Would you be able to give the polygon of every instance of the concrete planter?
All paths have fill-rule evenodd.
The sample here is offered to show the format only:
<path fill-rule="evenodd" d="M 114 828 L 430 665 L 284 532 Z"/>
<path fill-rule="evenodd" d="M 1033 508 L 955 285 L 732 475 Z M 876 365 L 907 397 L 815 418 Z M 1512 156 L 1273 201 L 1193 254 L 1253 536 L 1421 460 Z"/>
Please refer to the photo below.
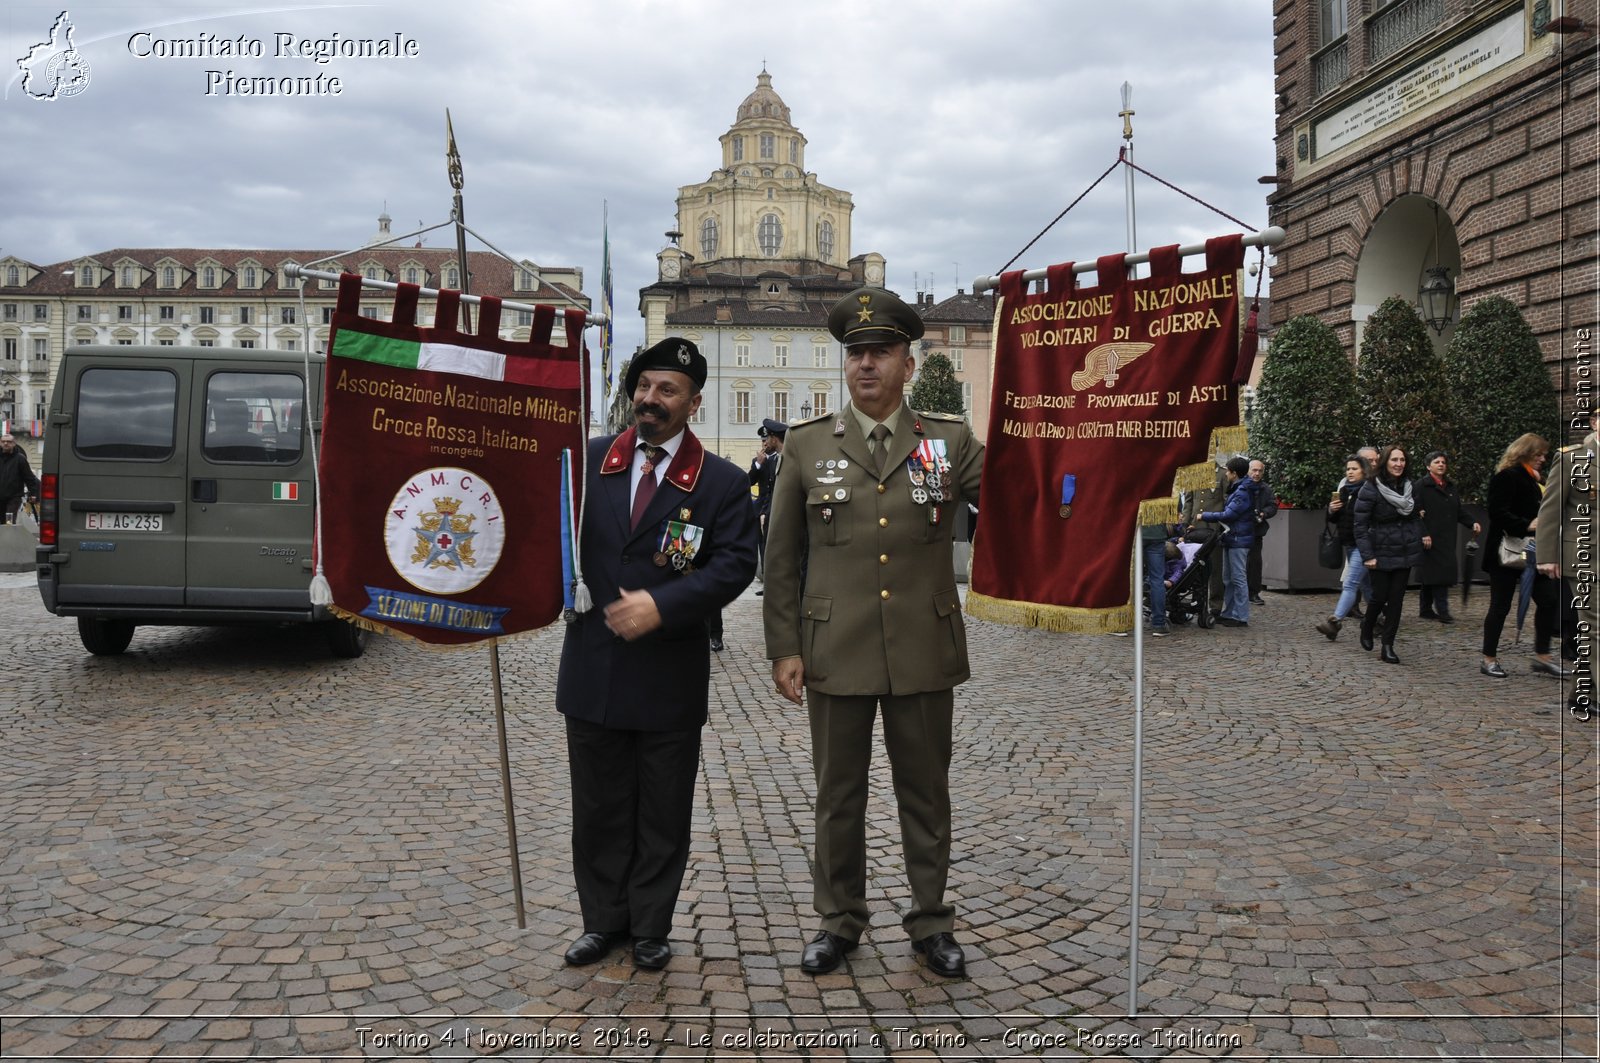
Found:
<path fill-rule="evenodd" d="M 1274 590 L 1337 590 L 1340 586 L 1341 570 L 1324 568 L 1318 561 L 1318 543 L 1325 520 L 1325 511 L 1320 508 L 1313 510 L 1281 508 L 1270 522 L 1270 531 L 1263 541 L 1262 558 L 1262 579 L 1264 587 Z"/>
<path fill-rule="evenodd" d="M 20 525 L 0 524 L 0 571 L 9 572 L 20 572 L 34 569 L 36 562 L 37 537 L 33 531 Z"/>

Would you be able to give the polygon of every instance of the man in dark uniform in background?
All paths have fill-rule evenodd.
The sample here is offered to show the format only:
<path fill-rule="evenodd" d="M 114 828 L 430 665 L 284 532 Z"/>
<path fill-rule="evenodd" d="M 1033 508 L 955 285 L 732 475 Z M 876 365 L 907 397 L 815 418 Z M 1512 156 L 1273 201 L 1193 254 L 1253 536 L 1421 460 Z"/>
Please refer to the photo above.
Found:
<path fill-rule="evenodd" d="M 3 508 L 3 522 L 14 525 L 23 500 L 30 493 L 36 497 L 40 491 L 40 482 L 31 469 L 25 453 L 17 447 L 12 433 L 4 432 L 0 437 L 0 504 Z"/>
<path fill-rule="evenodd" d="M 763 583 L 766 533 L 770 516 L 773 485 L 780 465 L 784 438 L 788 425 L 767 417 L 757 431 L 762 441 L 762 448 L 752 461 L 749 476 L 750 483 L 757 488 L 757 506 Z M 764 588 L 756 592 L 757 596 L 764 594 Z"/>
<path fill-rule="evenodd" d="M 692 342 L 670 337 L 634 358 L 624 381 L 633 402 L 635 426 L 617 436 L 594 439 L 589 443 L 583 523 L 579 539 L 583 574 L 596 604 L 567 628 L 559 669 L 556 706 L 565 717 L 573 804 L 572 859 L 585 932 L 564 954 L 569 965 L 593 964 L 631 935 L 635 964 L 654 970 L 669 962 L 669 931 L 687 860 L 702 727 L 707 722 L 710 661 L 705 619 L 738 596 L 753 578 L 756 564 L 756 526 L 745 475 L 734 464 L 707 452 L 686 425 L 699 406 L 708 366 Z"/>
<path fill-rule="evenodd" d="M 766 645 L 778 694 L 808 707 L 817 787 L 813 899 L 822 928 L 802 952 L 802 970 L 816 975 L 835 969 L 867 927 L 865 821 L 874 719 L 881 706 L 913 902 L 902 921 L 916 949 L 938 975 L 965 977 L 964 953 L 953 937 L 954 908 L 944 901 L 951 837 L 948 772 L 952 751 L 953 687 L 970 676 L 952 553 L 952 533 L 959 508 L 978 495 L 983 448 L 960 416 L 914 412 L 904 401 L 904 387 L 914 367 L 910 344 L 923 334 L 922 320 L 908 305 L 882 289 L 862 288 L 841 300 L 830 313 L 829 330 L 845 347 L 845 377 L 851 400 L 842 410 L 790 426 L 768 526 L 765 620 Z"/>

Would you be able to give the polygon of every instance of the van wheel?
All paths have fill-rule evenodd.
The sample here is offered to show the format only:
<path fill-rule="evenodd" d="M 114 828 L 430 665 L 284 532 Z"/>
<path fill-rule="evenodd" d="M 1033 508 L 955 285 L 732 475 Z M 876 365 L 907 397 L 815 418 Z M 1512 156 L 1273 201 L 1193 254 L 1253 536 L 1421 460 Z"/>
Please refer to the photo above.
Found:
<path fill-rule="evenodd" d="M 340 620 L 333 620 L 326 623 L 327 640 L 330 651 L 335 657 L 347 659 L 359 658 L 363 653 L 370 636 L 370 631 L 355 624 Z"/>
<path fill-rule="evenodd" d="M 130 643 L 136 626 L 131 620 L 79 617 L 77 622 L 80 638 L 85 648 L 91 653 L 97 655 L 117 655 L 126 650 Z"/>

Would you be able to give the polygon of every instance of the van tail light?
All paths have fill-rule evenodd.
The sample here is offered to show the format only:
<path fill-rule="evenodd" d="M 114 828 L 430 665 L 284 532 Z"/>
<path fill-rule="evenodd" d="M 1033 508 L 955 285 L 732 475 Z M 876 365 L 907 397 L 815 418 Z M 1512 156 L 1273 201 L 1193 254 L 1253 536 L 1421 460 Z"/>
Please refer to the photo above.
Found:
<path fill-rule="evenodd" d="M 58 542 L 58 532 L 57 519 L 59 494 L 57 474 L 46 474 L 40 478 L 42 504 L 39 522 L 39 543 L 44 546 L 55 546 Z"/>

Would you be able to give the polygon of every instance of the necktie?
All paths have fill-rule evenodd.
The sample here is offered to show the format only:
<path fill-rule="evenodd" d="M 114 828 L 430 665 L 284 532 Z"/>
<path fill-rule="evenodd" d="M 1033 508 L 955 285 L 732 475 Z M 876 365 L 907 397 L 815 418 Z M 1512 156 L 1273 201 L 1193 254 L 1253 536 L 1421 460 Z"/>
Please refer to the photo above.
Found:
<path fill-rule="evenodd" d="M 666 453 L 663 449 L 649 444 L 640 444 L 645 452 L 645 461 L 641 470 L 642 475 L 636 490 L 631 511 L 630 529 L 636 529 L 657 487 L 656 465 Z"/>
<path fill-rule="evenodd" d="M 887 438 L 890 434 L 890 430 L 886 424 L 876 424 L 869 437 L 873 442 L 872 450 L 874 467 L 872 472 L 881 478 Z"/>

